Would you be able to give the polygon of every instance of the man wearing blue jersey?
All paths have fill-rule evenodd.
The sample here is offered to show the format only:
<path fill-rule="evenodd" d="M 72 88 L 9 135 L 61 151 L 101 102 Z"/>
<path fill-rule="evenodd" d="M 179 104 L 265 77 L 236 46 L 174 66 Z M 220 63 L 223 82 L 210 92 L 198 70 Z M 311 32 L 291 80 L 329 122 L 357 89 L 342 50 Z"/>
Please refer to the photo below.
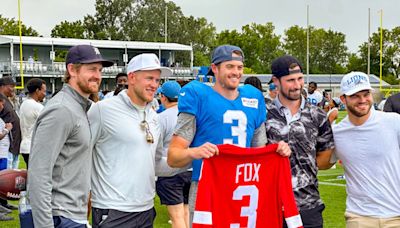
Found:
<path fill-rule="evenodd" d="M 208 75 L 215 75 L 216 81 L 214 86 L 210 87 L 197 81 L 193 81 L 183 87 L 180 93 L 178 108 L 179 112 L 177 126 L 170 144 L 168 155 L 168 164 L 173 167 L 183 167 L 193 161 L 193 170 L 192 183 L 189 198 L 189 204 L 191 216 L 193 215 L 197 190 L 197 184 L 203 158 L 209 158 L 219 153 L 216 144 L 232 144 L 244 147 L 251 147 L 264 146 L 267 142 L 264 122 L 266 118 L 266 112 L 264 98 L 261 92 L 252 86 L 248 85 L 238 88 L 243 72 L 243 64 L 244 56 L 242 51 L 239 47 L 228 45 L 224 45 L 217 48 L 213 51 L 211 69 Z M 290 155 L 290 150 L 286 143 L 279 142 L 278 153 L 284 156 Z"/>

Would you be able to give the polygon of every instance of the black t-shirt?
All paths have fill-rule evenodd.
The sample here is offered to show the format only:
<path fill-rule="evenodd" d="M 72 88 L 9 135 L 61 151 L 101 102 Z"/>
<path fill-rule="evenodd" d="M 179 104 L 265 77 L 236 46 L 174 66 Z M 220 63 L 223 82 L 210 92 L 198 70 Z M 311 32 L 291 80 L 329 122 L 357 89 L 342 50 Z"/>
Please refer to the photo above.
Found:
<path fill-rule="evenodd" d="M 2 111 L 0 113 L 0 118 L 6 123 L 12 123 L 13 127 L 11 131 L 10 140 L 11 142 L 9 151 L 14 154 L 19 154 L 21 140 L 22 140 L 20 125 L 20 120 L 11 103 L 7 97 L 2 94 L 0 94 L 0 98 L 4 99 L 4 107 Z"/>
<path fill-rule="evenodd" d="M 396 112 L 400 114 L 400 93 L 397 93 L 397 94 L 390 96 L 385 103 L 383 110 L 383 111 L 388 112 Z"/>

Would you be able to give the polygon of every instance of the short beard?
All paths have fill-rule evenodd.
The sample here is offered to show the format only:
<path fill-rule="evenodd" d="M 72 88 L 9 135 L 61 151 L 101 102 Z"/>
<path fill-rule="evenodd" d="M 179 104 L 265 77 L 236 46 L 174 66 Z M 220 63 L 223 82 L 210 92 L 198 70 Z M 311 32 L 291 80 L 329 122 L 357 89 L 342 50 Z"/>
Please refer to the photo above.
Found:
<path fill-rule="evenodd" d="M 290 96 L 290 90 L 288 94 L 286 93 L 281 89 L 280 92 L 280 94 L 288 100 L 292 101 L 296 101 L 301 99 L 301 93 L 297 96 L 299 97 L 296 97 Z M 300 90 L 301 92 L 301 89 Z"/>
<path fill-rule="evenodd" d="M 78 87 L 80 88 L 82 92 L 89 94 L 97 93 L 99 90 L 100 83 L 97 83 L 97 87 L 94 89 L 93 89 L 90 87 L 85 85 L 85 84 L 78 80 L 77 83 Z"/>
<path fill-rule="evenodd" d="M 365 113 L 361 113 L 357 111 L 352 107 L 348 106 L 346 107 L 348 112 L 349 112 L 355 116 L 358 117 L 362 117 L 366 115 L 368 115 L 368 114 L 370 111 L 372 107 L 371 103 L 370 105 L 369 103 L 369 108 L 367 112 Z"/>

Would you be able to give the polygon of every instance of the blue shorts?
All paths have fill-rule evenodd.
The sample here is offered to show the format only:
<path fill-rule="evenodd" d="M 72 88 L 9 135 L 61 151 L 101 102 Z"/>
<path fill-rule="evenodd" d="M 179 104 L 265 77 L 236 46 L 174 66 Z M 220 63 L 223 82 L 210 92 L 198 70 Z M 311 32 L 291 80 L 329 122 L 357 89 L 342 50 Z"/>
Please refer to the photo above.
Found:
<path fill-rule="evenodd" d="M 175 205 L 183 203 L 188 204 L 189 189 L 190 189 L 192 171 L 188 171 L 186 172 L 180 173 L 174 176 L 170 177 L 158 177 L 156 184 L 156 190 L 161 202 L 161 204 L 166 205 Z"/>
<path fill-rule="evenodd" d="M 0 158 L 0 170 L 2 170 L 7 169 L 8 161 L 8 159 L 6 158 Z"/>

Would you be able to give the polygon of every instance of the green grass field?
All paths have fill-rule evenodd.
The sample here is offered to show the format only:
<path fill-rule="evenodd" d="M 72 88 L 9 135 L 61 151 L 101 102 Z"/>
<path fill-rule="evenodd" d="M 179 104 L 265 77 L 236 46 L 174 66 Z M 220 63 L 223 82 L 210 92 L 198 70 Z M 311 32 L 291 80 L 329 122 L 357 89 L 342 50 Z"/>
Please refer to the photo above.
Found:
<path fill-rule="evenodd" d="M 345 186 L 345 180 L 339 179 L 336 177 L 343 174 L 343 168 L 337 164 L 335 169 L 331 169 L 327 170 L 319 171 L 318 178 L 320 183 L 319 186 L 321 197 L 325 204 L 326 208 L 323 214 L 324 220 L 324 228 L 345 228 L 345 223 L 344 216 L 346 195 Z M 172 226 L 168 222 L 169 218 L 167 212 L 166 207 L 161 205 L 160 204 L 158 197 L 156 197 L 155 202 L 155 206 L 157 214 L 154 226 L 156 228 L 168 228 Z M 15 219 L 11 221 L 0 222 L 0 228 L 14 228 L 19 227 L 19 220 L 17 211 L 13 211 L 12 215 Z M 346 115 L 346 111 L 340 111 L 338 120 L 341 120 Z M 24 168 L 26 167 L 24 162 L 22 156 L 20 156 L 20 168 Z M 17 205 L 18 203 L 17 201 L 11 202 L 10 203 Z"/>

